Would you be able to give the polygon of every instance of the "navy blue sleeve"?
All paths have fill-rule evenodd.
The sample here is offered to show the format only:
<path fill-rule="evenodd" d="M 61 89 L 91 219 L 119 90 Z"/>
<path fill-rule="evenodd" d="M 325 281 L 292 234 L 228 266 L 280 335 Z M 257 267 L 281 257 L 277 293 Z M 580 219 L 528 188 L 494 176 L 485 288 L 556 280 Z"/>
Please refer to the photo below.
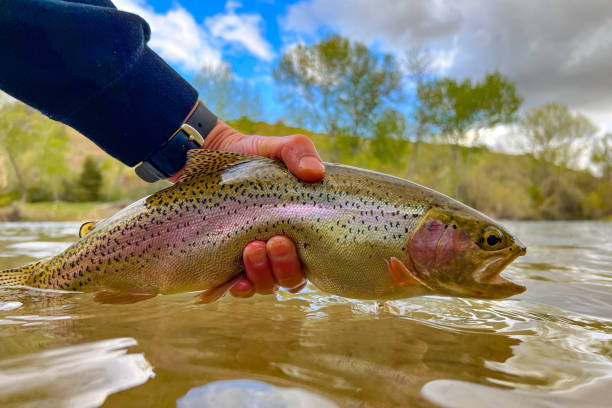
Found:
<path fill-rule="evenodd" d="M 150 35 L 149 25 L 137 15 L 117 10 L 110 0 L 0 0 L 0 89 L 42 112 L 53 119 L 67 124 L 92 140 L 108 153 L 130 166 L 134 166 L 160 147 L 181 124 L 197 101 L 197 91 L 146 45 Z"/>

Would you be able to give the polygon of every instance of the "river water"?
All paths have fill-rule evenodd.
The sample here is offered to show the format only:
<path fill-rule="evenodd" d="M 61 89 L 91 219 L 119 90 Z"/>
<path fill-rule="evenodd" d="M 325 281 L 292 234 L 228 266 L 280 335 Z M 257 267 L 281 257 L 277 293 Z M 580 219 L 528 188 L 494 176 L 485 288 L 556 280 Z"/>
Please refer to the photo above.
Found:
<path fill-rule="evenodd" d="M 291 395 L 295 406 L 323 406 L 307 398 L 313 394 L 339 407 L 552 407 L 601 407 L 612 405 L 612 223 L 586 222 L 512 222 L 507 224 L 528 247 L 528 255 L 517 260 L 506 271 L 504 275 L 527 286 L 524 294 L 498 301 L 427 297 L 382 303 L 347 300 L 309 288 L 295 296 L 285 292 L 243 300 L 227 297 L 212 305 L 194 305 L 194 294 L 163 296 L 131 305 L 105 305 L 96 303 L 90 294 L 41 291 L 23 288 L 0 288 L 0 407 L 43 406 L 168 407 L 205 406 L 203 389 L 210 391 L 210 384 L 237 384 L 246 389 L 266 383 L 284 390 L 291 388 L 302 390 Z M 57 253 L 75 239 L 79 223 L 0 223 L 0 270 Z M 217 390 L 212 399 L 239 398 Z M 212 383 L 230 380 L 255 380 L 259 383 Z"/>

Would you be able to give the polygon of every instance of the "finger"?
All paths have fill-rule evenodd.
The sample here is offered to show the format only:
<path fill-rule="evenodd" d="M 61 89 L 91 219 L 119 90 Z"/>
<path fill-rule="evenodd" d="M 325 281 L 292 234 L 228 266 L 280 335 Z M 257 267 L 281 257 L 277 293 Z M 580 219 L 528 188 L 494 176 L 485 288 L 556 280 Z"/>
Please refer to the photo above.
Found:
<path fill-rule="evenodd" d="M 266 253 L 266 243 L 262 241 L 253 241 L 246 246 L 243 252 L 243 260 L 247 276 L 254 286 L 257 293 L 264 294 L 271 294 L 276 288 L 276 284 L 272 272 L 271 266 Z"/>
<path fill-rule="evenodd" d="M 255 292 L 255 287 L 251 281 L 245 277 L 237 282 L 230 290 L 231 294 L 236 297 L 243 298 L 251 297 Z"/>
<path fill-rule="evenodd" d="M 269 260 L 271 264 L 274 277 L 279 285 L 286 288 L 294 288 L 302 284 L 305 280 L 297 254 L 295 246 L 289 238 L 282 236 L 276 236 L 269 239 L 266 245 Z"/>
<path fill-rule="evenodd" d="M 307 136 L 301 135 L 293 135 L 284 137 L 261 137 L 257 139 L 258 143 L 257 149 L 259 154 L 265 156 L 282 160 L 287 166 L 291 172 L 304 181 L 316 181 L 321 179 L 324 175 L 325 170 L 321 159 L 313 143 Z"/>

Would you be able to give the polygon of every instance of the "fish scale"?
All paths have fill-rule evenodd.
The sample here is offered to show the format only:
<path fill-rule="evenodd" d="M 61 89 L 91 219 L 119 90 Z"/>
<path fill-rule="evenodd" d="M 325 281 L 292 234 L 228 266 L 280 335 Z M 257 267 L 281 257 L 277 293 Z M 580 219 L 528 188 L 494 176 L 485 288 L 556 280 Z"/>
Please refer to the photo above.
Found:
<path fill-rule="evenodd" d="M 395 290 L 387 265 L 388 259 L 405 257 L 407 241 L 428 211 L 435 207 L 456 211 L 468 208 L 446 196 L 405 180 L 349 166 L 326 164 L 326 174 L 323 180 L 313 183 L 303 182 L 294 177 L 282 163 L 271 159 L 239 154 L 195 150 L 189 152 L 189 159 L 182 177 L 177 184 L 137 201 L 109 218 L 99 222 L 84 236 L 59 255 L 24 267 L 0 273 L 0 284 L 19 284 L 42 288 L 89 291 L 104 289 L 147 294 L 170 293 L 208 289 L 224 284 L 242 273 L 242 249 L 251 240 L 266 240 L 275 235 L 286 235 L 295 242 L 306 276 L 320 289 L 343 296 L 358 298 L 388 298 L 405 297 L 408 292 Z M 423 288 L 415 287 L 410 294 L 423 294 Z"/>

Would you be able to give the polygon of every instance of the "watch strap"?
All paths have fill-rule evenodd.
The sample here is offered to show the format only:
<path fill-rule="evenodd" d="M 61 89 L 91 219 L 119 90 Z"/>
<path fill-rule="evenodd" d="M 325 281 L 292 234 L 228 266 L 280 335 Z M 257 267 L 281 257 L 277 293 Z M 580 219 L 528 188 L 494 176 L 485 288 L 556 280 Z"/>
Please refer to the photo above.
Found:
<path fill-rule="evenodd" d="M 183 167 L 187 159 L 187 151 L 191 149 L 198 148 L 202 146 L 207 135 L 211 132 L 217 121 L 217 117 L 211 112 L 206 107 L 201 101 L 198 101 L 193 111 L 186 120 L 162 146 L 156 151 L 151 154 L 140 164 L 135 169 L 136 174 L 144 180 L 151 183 L 163 179 L 167 178 L 176 173 Z"/>

